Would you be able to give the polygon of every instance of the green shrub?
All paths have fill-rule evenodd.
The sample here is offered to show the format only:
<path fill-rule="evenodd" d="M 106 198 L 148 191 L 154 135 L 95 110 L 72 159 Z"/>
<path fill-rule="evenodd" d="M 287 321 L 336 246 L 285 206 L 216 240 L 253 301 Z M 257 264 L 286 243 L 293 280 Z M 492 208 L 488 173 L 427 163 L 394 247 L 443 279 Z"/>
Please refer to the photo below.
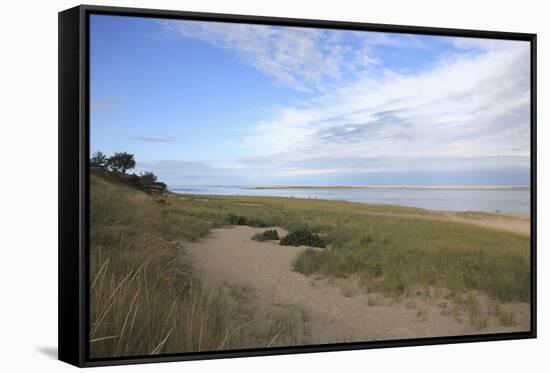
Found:
<path fill-rule="evenodd" d="M 279 240 L 279 236 L 277 230 L 273 229 L 275 230 L 267 230 L 263 232 L 255 234 L 252 238 L 253 240 L 261 242 L 269 240 Z"/>
<path fill-rule="evenodd" d="M 292 232 L 288 234 L 280 240 L 280 245 L 287 246 L 302 246 L 300 245 L 315 247 L 325 248 L 326 246 L 324 242 L 319 235 L 311 233 L 310 231 L 302 230 L 298 230 Z"/>
<path fill-rule="evenodd" d="M 254 227 L 267 227 L 268 225 L 264 222 L 258 219 L 252 218 L 248 218 L 244 216 L 229 214 L 226 220 L 227 224 L 234 225 L 244 225 Z"/>

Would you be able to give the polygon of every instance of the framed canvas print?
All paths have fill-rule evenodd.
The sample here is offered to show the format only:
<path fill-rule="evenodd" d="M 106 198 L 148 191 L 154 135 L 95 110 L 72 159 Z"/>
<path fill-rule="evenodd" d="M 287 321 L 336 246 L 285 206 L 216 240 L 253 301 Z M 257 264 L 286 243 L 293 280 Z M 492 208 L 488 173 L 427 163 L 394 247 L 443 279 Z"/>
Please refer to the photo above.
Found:
<path fill-rule="evenodd" d="M 529 338 L 536 337 L 536 140 L 536 35 L 530 34 L 105 7 L 81 6 L 59 13 L 59 358 L 76 366 L 91 366 Z"/>

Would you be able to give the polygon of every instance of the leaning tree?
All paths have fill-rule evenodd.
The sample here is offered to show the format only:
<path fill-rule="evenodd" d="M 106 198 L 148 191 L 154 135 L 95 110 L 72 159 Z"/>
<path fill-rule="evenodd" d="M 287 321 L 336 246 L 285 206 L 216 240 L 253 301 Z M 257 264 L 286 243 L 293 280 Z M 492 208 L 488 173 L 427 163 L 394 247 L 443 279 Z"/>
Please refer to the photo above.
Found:
<path fill-rule="evenodd" d="M 120 153 L 116 153 L 108 159 L 107 163 L 109 168 L 113 171 L 118 172 L 125 174 L 127 170 L 130 170 L 134 168 L 136 164 L 133 153 L 132 155 L 126 152 L 122 152 Z"/>

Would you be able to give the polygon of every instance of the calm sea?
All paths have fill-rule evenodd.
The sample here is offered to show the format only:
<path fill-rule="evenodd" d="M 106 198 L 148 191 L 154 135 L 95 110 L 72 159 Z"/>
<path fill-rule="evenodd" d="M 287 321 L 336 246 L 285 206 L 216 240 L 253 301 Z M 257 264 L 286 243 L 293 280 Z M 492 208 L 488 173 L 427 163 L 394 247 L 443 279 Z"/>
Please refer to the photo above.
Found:
<path fill-rule="evenodd" d="M 530 188 L 523 186 L 470 186 L 466 187 L 460 186 L 416 187 L 418 186 L 358 188 L 328 188 L 324 189 L 300 188 L 287 189 L 263 187 L 259 188 L 238 186 L 191 186 L 185 187 L 170 188 L 173 192 L 183 194 L 247 196 L 269 196 L 339 200 L 372 204 L 388 204 L 415 207 L 434 210 L 465 211 L 496 211 L 530 213 Z"/>

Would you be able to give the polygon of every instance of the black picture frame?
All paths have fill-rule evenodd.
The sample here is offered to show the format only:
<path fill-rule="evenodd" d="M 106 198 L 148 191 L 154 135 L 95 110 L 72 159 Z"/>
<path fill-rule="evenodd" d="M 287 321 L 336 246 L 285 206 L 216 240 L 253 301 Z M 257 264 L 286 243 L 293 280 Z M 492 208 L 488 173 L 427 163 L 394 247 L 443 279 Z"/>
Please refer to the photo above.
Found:
<path fill-rule="evenodd" d="M 59 264 L 59 360 L 81 367 L 241 357 L 380 348 L 536 338 L 537 323 L 536 250 L 537 197 L 536 116 L 536 34 L 472 30 L 317 20 L 252 16 L 161 10 L 81 5 L 59 13 L 59 238 L 58 256 Z M 89 32 L 88 19 L 91 14 L 98 14 L 258 24 L 388 32 L 485 38 L 528 41 L 531 48 L 531 306 L 531 331 L 523 332 L 381 341 L 254 349 L 99 359 L 90 359 L 88 355 L 88 252 L 89 248 L 88 205 L 89 190 L 88 169 L 89 147 L 89 71 L 88 66 Z"/>

